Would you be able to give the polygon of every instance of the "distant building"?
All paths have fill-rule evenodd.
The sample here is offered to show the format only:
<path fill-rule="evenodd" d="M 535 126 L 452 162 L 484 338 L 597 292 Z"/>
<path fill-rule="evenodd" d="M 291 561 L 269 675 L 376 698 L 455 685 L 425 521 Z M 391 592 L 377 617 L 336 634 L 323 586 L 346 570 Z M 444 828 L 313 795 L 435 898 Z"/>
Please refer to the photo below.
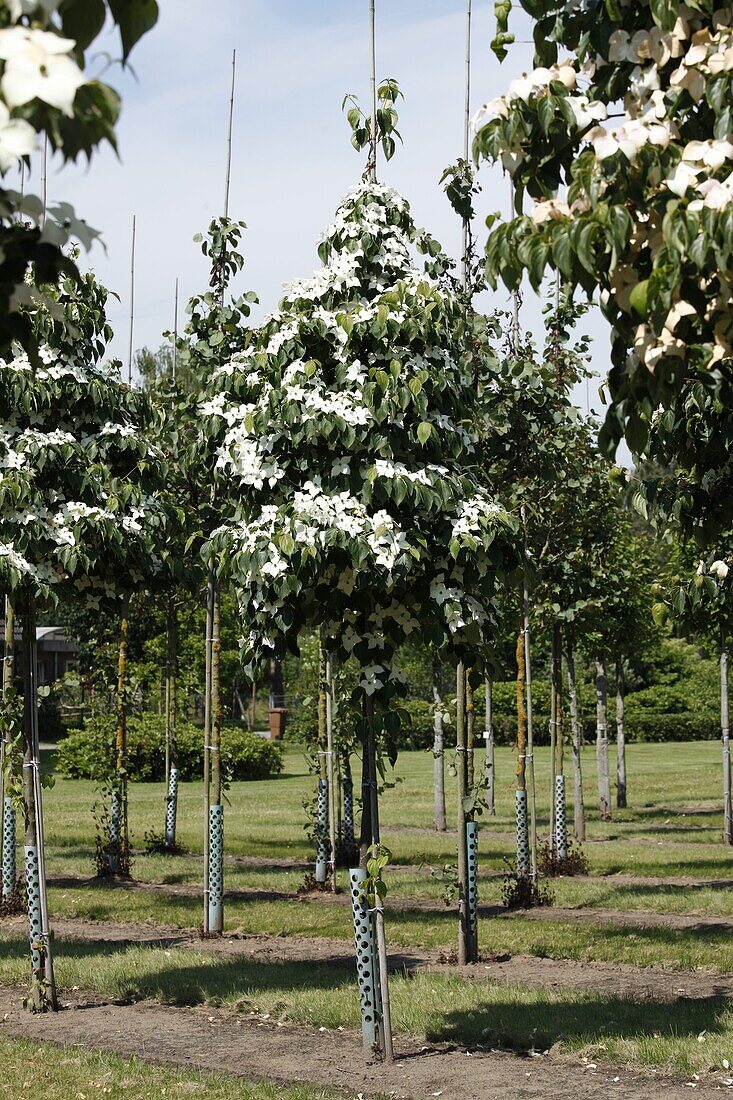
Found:
<path fill-rule="evenodd" d="M 51 626 L 37 627 L 38 682 L 42 685 L 49 685 L 62 677 L 64 673 L 76 669 L 76 647 L 74 642 L 66 637 L 63 628 Z M 22 661 L 21 639 L 18 633 L 16 637 L 16 665 L 20 673 Z M 3 648 L 4 622 L 0 627 L 0 648 Z"/>

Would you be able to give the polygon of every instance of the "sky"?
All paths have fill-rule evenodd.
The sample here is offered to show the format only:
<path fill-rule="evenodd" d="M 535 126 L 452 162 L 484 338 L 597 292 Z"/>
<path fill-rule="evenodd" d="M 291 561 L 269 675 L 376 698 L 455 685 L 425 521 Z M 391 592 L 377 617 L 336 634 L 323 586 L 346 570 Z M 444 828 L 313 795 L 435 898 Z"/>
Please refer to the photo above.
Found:
<path fill-rule="evenodd" d="M 223 211 L 232 49 L 238 51 L 230 216 L 248 224 L 243 247 L 247 263 L 233 290 L 255 290 L 260 299 L 255 320 L 276 306 L 283 282 L 310 274 L 318 264 L 315 247 L 319 233 L 330 223 L 340 196 L 362 176 L 364 157 L 353 150 L 341 104 L 345 93 L 356 93 L 366 106 L 369 94 L 368 0 L 206 0 L 160 0 L 160 23 L 133 50 L 130 69 L 111 68 L 104 76 L 122 95 L 123 106 L 118 131 L 119 157 L 106 147 L 86 166 L 49 166 L 48 201 L 65 200 L 103 236 L 85 261 L 121 300 L 110 300 L 109 315 L 116 334 L 111 351 L 126 362 L 129 330 L 132 217 L 137 223 L 134 347 L 159 347 L 163 331 L 173 327 L 175 279 L 180 279 L 181 325 L 187 298 L 207 287 L 207 265 L 192 237 Z M 407 197 L 416 218 L 455 256 L 460 245 L 460 226 L 438 182 L 443 168 L 462 154 L 466 0 L 377 0 L 378 77 L 396 77 L 406 98 L 399 107 L 403 145 L 389 164 L 380 163 L 379 176 Z M 528 26 L 517 15 L 513 29 L 520 40 L 501 66 L 488 47 L 494 31 L 493 0 L 474 0 L 472 109 L 506 90 L 511 77 L 532 68 Z M 499 171 L 483 168 L 479 212 L 508 211 L 509 186 Z M 583 323 L 593 337 L 592 368 L 600 377 L 608 368 L 608 333 L 596 312 Z M 528 291 L 522 305 L 522 325 L 541 335 L 541 303 Z M 576 393 L 577 404 L 600 411 L 598 379 Z M 102 70 L 106 51 L 117 56 L 117 45 L 110 36 L 88 66 L 93 74 Z M 507 293 L 500 290 L 492 298 L 496 308 L 508 307 Z"/>

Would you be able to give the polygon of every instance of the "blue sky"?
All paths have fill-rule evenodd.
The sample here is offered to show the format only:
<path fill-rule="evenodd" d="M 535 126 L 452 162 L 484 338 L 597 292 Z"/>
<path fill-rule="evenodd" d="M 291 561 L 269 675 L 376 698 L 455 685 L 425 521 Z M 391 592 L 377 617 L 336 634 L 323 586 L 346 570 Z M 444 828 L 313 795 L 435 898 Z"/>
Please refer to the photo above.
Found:
<path fill-rule="evenodd" d="M 113 352 L 126 358 L 131 219 L 137 216 L 135 347 L 160 345 L 162 330 L 172 326 L 175 278 L 180 278 L 182 303 L 206 284 L 206 265 L 191 237 L 222 211 L 231 51 L 237 48 L 237 91 L 230 214 L 248 223 L 244 249 L 248 260 L 239 289 L 255 289 L 261 300 L 260 316 L 276 304 L 283 281 L 309 274 L 316 265 L 315 242 L 345 190 L 358 180 L 364 164 L 352 148 L 340 101 L 350 91 L 368 101 L 368 0 L 207 0 L 160 0 L 160 22 L 131 55 L 133 72 L 111 71 L 106 77 L 123 95 L 123 112 L 118 132 L 120 157 L 105 149 L 88 167 L 50 168 L 48 198 L 68 200 L 103 235 L 106 251 L 97 245 L 88 260 L 105 283 L 122 297 L 109 308 L 116 335 Z M 406 98 L 399 111 L 404 144 L 379 176 L 405 194 L 417 218 L 454 254 L 459 248 L 459 226 L 438 184 L 442 169 L 461 153 L 465 12 L 465 0 L 378 0 L 378 74 L 398 78 Z M 505 90 L 512 76 L 531 67 L 530 46 L 520 42 L 501 67 L 488 48 L 493 32 L 493 0 L 474 0 L 474 107 Z M 508 208 L 508 188 L 500 173 L 483 169 L 482 212 Z M 594 335 L 594 370 L 604 375 L 608 356 L 608 336 L 598 316 L 586 323 Z M 539 305 L 531 293 L 525 296 L 522 323 L 540 331 Z M 517 37 L 527 39 L 527 27 L 517 20 Z M 499 291 L 494 304 L 507 305 L 506 295 Z M 600 407 L 592 386 L 590 404 Z"/>

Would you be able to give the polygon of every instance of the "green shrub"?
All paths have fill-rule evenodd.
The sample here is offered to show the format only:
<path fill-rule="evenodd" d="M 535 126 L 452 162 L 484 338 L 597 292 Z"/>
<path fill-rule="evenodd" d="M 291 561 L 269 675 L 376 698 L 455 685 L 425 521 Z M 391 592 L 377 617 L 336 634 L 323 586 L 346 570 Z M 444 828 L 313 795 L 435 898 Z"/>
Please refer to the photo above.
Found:
<path fill-rule="evenodd" d="M 629 741 L 646 742 L 674 742 L 708 740 L 715 740 L 721 736 L 720 721 L 708 714 L 691 711 L 683 713 L 641 713 L 629 719 L 625 719 L 625 733 Z M 614 735 L 614 726 L 610 727 L 610 734 Z"/>
<path fill-rule="evenodd" d="M 102 781 L 111 775 L 114 768 L 116 723 L 113 716 L 89 718 L 83 730 L 71 733 L 60 745 L 56 760 L 56 768 L 65 778 L 78 778 Z M 266 778 L 279 773 L 283 767 L 283 750 L 281 745 L 261 738 L 243 729 L 225 727 L 222 732 L 222 764 L 225 776 L 232 781 Z M 147 782 L 165 780 L 165 733 L 164 718 L 154 715 L 134 714 L 129 716 L 127 725 L 128 775 L 132 781 Z M 177 732 L 178 762 L 180 778 L 185 781 L 201 779 L 203 771 L 203 733 L 201 728 L 189 723 L 180 723 Z"/>

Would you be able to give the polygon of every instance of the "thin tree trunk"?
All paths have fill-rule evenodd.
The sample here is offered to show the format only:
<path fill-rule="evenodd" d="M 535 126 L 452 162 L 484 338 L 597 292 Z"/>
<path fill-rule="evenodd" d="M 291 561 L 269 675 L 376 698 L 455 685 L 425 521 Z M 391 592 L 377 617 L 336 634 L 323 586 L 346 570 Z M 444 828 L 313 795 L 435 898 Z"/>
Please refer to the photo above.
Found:
<path fill-rule="evenodd" d="M 110 870 L 113 875 L 124 875 L 129 873 L 129 836 L 127 802 L 127 653 L 128 643 L 128 609 L 125 605 L 120 623 L 116 709 L 117 726 L 116 732 L 115 771 L 114 787 L 110 811 L 111 841 L 111 853 Z"/>
<path fill-rule="evenodd" d="M 327 651 L 325 662 L 326 694 L 327 773 L 328 791 L 328 818 L 331 876 L 331 888 L 333 893 L 337 893 L 336 862 L 337 810 L 337 801 L 335 779 L 333 725 L 333 673 L 331 655 Z"/>
<path fill-rule="evenodd" d="M 527 719 L 525 696 L 526 688 L 526 679 L 524 633 L 522 615 L 516 646 L 517 677 L 516 688 L 517 712 L 517 758 L 515 799 L 516 803 L 516 866 L 518 879 L 525 879 L 531 874 L 526 789 Z"/>
<path fill-rule="evenodd" d="M 221 747 L 222 719 L 221 660 L 221 595 L 219 585 L 216 580 L 214 590 L 212 625 L 211 660 L 211 802 L 210 812 L 212 817 L 209 858 L 210 862 L 209 877 L 210 903 L 209 932 L 219 933 L 223 932 L 223 893 L 224 873 L 223 850 L 223 813 L 222 790 Z"/>
<path fill-rule="evenodd" d="M 383 1045 L 382 1054 L 385 1063 L 390 1064 L 394 1061 L 392 1033 L 383 902 L 378 893 L 374 895 L 374 911 L 380 990 L 381 994 L 382 1036 Z M 379 820 L 374 709 L 373 698 L 364 694 L 364 716 L 366 728 L 364 755 L 367 761 L 370 811 L 369 818 L 371 831 L 370 840 L 372 848 L 378 849 L 381 844 L 380 824 Z"/>
<path fill-rule="evenodd" d="M 7 898 L 14 891 L 16 879 L 16 836 L 15 809 L 12 798 L 7 793 L 5 787 L 5 771 L 11 743 L 11 730 L 9 726 L 4 732 L 0 744 L 0 811 L 2 815 L 2 825 L 0 833 L 2 840 L 2 897 Z M 7 707 L 14 687 L 15 671 L 15 614 L 14 605 L 10 596 L 5 596 L 5 621 L 4 654 L 2 685 L 2 697 Z"/>
<path fill-rule="evenodd" d="M 24 844 L 25 848 L 26 882 L 32 965 L 31 1004 L 35 1011 L 57 1010 L 58 1006 L 51 948 L 47 899 L 41 777 L 38 720 L 36 624 L 35 599 L 32 595 L 27 597 L 23 622 L 24 678 L 23 763 L 23 787 L 25 826 Z"/>
<path fill-rule="evenodd" d="M 456 714 L 457 819 L 458 894 L 459 933 L 458 938 L 458 965 L 466 965 L 469 958 L 468 931 L 468 876 L 465 799 L 468 785 L 468 775 L 466 717 L 466 670 L 462 661 L 457 665 Z"/>
<path fill-rule="evenodd" d="M 176 842 L 178 783 L 178 758 L 176 732 L 177 716 L 178 631 L 178 620 L 175 596 L 171 595 L 168 601 L 166 611 L 166 680 L 165 703 L 166 725 L 166 792 L 165 845 L 169 848 L 175 848 Z"/>
<path fill-rule="evenodd" d="M 318 786 L 317 803 L 315 881 L 323 885 L 327 880 L 328 846 L 328 833 L 329 827 L 327 819 L 328 807 L 327 724 L 326 652 L 321 634 L 319 638 L 319 683 L 318 706 Z"/>
<path fill-rule="evenodd" d="M 581 756 L 582 748 L 582 732 L 579 718 L 574 653 L 572 642 L 568 640 L 566 658 L 572 741 L 574 779 L 574 826 L 577 838 L 582 843 L 586 838 L 586 828 Z"/>
<path fill-rule="evenodd" d="M 447 830 L 445 792 L 444 735 L 443 702 L 441 695 L 438 664 L 434 661 L 433 668 L 434 731 L 433 755 L 434 759 L 433 773 L 434 781 L 434 819 L 436 831 L 443 832 Z"/>
<path fill-rule="evenodd" d="M 495 815 L 495 755 L 493 709 L 493 681 L 487 677 L 485 684 L 485 723 L 484 736 L 486 751 L 486 778 L 487 786 L 486 791 L 487 811 L 488 815 Z"/>
<path fill-rule="evenodd" d="M 617 755 L 616 764 L 617 786 L 617 808 L 627 808 L 627 786 L 626 753 L 624 718 L 625 704 L 625 685 L 623 667 L 623 661 L 620 657 L 616 663 L 616 743 Z"/>
<path fill-rule="evenodd" d="M 731 787 L 731 766 L 728 671 L 728 654 L 727 639 L 723 630 L 721 632 L 720 671 L 721 714 L 721 725 L 723 768 L 724 822 L 723 839 L 726 844 L 733 845 L 733 809 Z"/>
<path fill-rule="evenodd" d="M 559 686 L 557 680 L 557 648 L 558 640 L 556 624 L 552 631 L 551 669 L 550 718 L 550 737 L 549 798 L 550 814 L 549 839 L 551 853 L 556 856 L 557 848 L 556 799 L 556 768 Z"/>
<path fill-rule="evenodd" d="M 532 877 L 536 882 L 538 875 L 536 799 L 533 730 L 531 640 L 529 618 L 529 592 L 526 576 L 523 583 L 523 618 L 525 661 L 525 676 L 527 727 L 528 794 L 531 864 Z"/>
<path fill-rule="evenodd" d="M 204 810 L 204 919 L 203 923 L 204 935 L 209 933 L 210 873 L 211 764 L 211 750 L 213 711 L 212 702 L 212 650 L 215 590 L 216 583 L 213 566 L 209 566 L 207 577 L 205 640 L 204 732 L 203 780 Z"/>
<path fill-rule="evenodd" d="M 607 712 L 607 679 L 605 659 L 602 654 L 597 660 L 596 687 L 597 719 L 597 733 L 596 748 L 599 803 L 599 809 L 601 820 L 610 820 L 612 816 L 608 743 Z"/>

